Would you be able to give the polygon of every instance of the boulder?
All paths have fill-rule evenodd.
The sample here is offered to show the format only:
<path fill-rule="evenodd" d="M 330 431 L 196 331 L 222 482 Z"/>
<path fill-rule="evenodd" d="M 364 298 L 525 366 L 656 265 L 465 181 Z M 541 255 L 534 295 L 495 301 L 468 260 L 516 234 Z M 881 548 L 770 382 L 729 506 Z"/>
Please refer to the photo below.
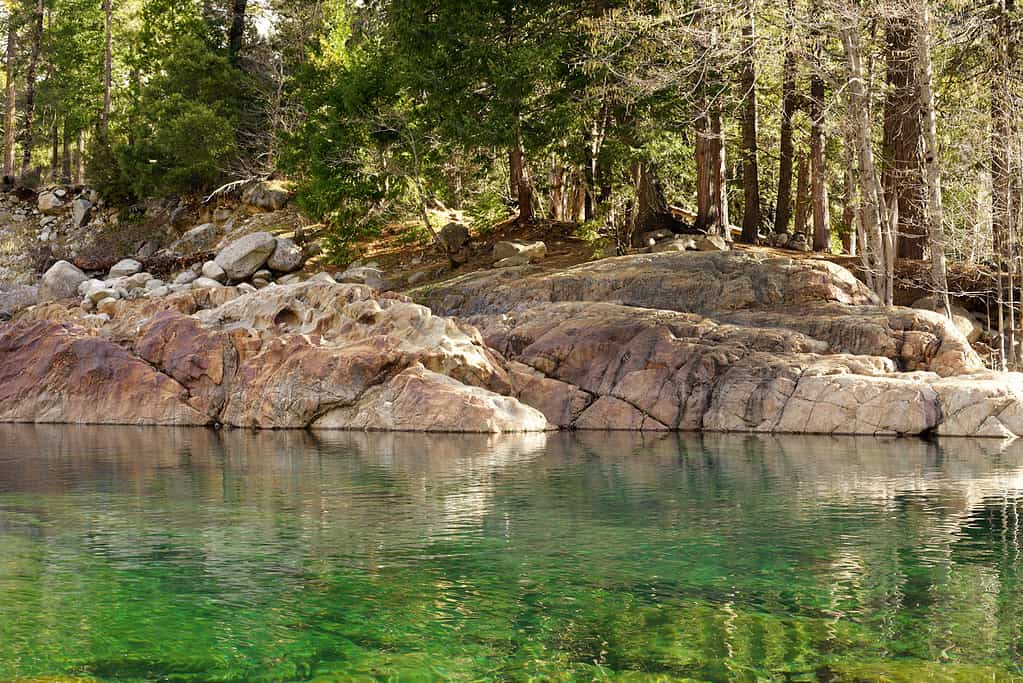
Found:
<path fill-rule="evenodd" d="M 493 258 L 498 261 L 511 258 L 518 256 L 525 256 L 528 262 L 538 261 L 546 257 L 547 249 L 546 245 L 541 241 L 503 241 L 495 244 L 493 248 Z"/>
<path fill-rule="evenodd" d="M 651 253 L 678 252 L 682 252 L 696 249 L 696 241 L 690 237 L 681 237 L 667 241 L 658 243 L 651 247 Z"/>
<path fill-rule="evenodd" d="M 58 215 L 63 213 L 66 205 L 62 198 L 52 191 L 44 191 L 39 194 L 37 201 L 38 210 L 45 215 Z"/>
<path fill-rule="evenodd" d="M 229 280 L 240 281 L 250 277 L 264 266 L 276 247 L 277 242 L 274 236 L 265 232 L 257 232 L 245 236 L 233 242 L 226 247 L 216 256 L 215 261 L 225 272 Z"/>
<path fill-rule="evenodd" d="M 219 288 L 224 286 L 221 282 L 207 277 L 201 277 L 192 282 L 192 289 Z"/>
<path fill-rule="evenodd" d="M 951 308 L 952 320 L 955 325 L 971 344 L 979 341 L 983 333 L 983 325 L 973 314 L 961 306 L 952 303 Z M 913 302 L 912 308 L 937 312 L 944 315 L 943 305 L 938 303 L 935 297 L 925 297 Z"/>
<path fill-rule="evenodd" d="M 707 235 L 698 237 L 694 241 L 694 249 L 698 251 L 707 252 L 712 252 L 716 251 L 721 252 L 729 251 L 731 247 L 727 241 L 722 237 L 718 235 Z"/>
<path fill-rule="evenodd" d="M 383 289 L 386 284 L 383 272 L 377 268 L 366 266 L 351 266 L 337 277 L 337 281 L 343 283 L 358 284 L 362 284 L 378 290 Z"/>
<path fill-rule="evenodd" d="M 132 276 L 141 272 L 143 268 L 142 264 L 136 260 L 132 259 L 124 259 L 113 266 L 110 270 L 108 276 L 110 278 L 116 278 Z"/>
<path fill-rule="evenodd" d="M 451 262 L 458 265 L 466 263 L 471 255 L 470 245 L 471 241 L 471 236 L 467 227 L 458 223 L 448 223 L 438 234 L 438 239 L 445 253 Z"/>
<path fill-rule="evenodd" d="M 286 184 L 279 181 L 262 181 L 250 185 L 242 192 L 242 201 L 249 206 L 267 211 L 277 211 L 286 207 L 291 198 L 291 192 Z"/>
<path fill-rule="evenodd" d="M 75 228 L 80 228 L 85 226 L 90 221 L 93 207 L 93 205 L 87 198 L 81 197 L 72 201 L 72 223 Z"/>
<path fill-rule="evenodd" d="M 277 238 L 276 245 L 267 262 L 268 268 L 274 271 L 282 273 L 291 273 L 301 268 L 303 263 L 303 254 L 301 248 L 296 245 L 293 241 L 283 238 Z"/>
<path fill-rule="evenodd" d="M 185 285 L 189 285 L 201 276 L 193 270 L 185 270 L 176 276 L 172 284 L 180 286 Z"/>
<path fill-rule="evenodd" d="M 202 265 L 202 276 L 219 283 L 223 283 L 227 281 L 227 274 L 223 268 L 214 261 L 208 261 Z"/>
<path fill-rule="evenodd" d="M 520 254 L 508 257 L 494 263 L 494 268 L 500 268 L 519 267 L 529 265 L 531 262 L 529 257 L 524 254 Z"/>
<path fill-rule="evenodd" d="M 6 290 L 0 291 L 0 319 L 6 319 L 8 320 L 16 314 L 28 308 L 37 304 L 39 300 L 39 287 L 25 285 L 16 287 Z"/>
<path fill-rule="evenodd" d="M 73 298 L 77 296 L 79 286 L 88 279 L 84 272 L 67 261 L 59 261 L 44 274 L 39 285 L 38 296 L 40 302 L 47 302 L 57 300 Z"/>
<path fill-rule="evenodd" d="M 207 223 L 194 227 L 186 232 L 170 246 L 169 250 L 174 253 L 181 254 L 189 254 L 211 250 L 216 245 L 219 235 L 217 225 L 213 223 Z"/>

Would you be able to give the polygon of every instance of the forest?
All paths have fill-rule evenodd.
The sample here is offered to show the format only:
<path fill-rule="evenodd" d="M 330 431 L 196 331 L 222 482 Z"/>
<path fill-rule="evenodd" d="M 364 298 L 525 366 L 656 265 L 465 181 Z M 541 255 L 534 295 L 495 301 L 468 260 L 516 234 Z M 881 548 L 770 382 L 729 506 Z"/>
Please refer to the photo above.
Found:
<path fill-rule="evenodd" d="M 207 193 L 250 178 L 285 177 L 296 184 L 298 204 L 309 217 L 330 226 L 329 253 L 343 261 L 347 245 L 394 223 L 427 240 L 438 231 L 433 208 L 458 208 L 480 230 L 506 219 L 577 223 L 579 235 L 623 253 L 658 228 L 715 234 L 747 244 L 785 245 L 800 234 L 813 251 L 856 255 L 870 287 L 891 304 L 896 259 L 925 260 L 936 292 L 946 293 L 946 262 L 992 266 L 1011 283 L 1019 277 L 1023 147 L 1017 43 L 1021 22 L 1014 0 L 738 0 L 127 0 L 6 0 L 4 175 L 27 182 L 87 182 L 112 201 L 130 203 L 146 197 Z"/>

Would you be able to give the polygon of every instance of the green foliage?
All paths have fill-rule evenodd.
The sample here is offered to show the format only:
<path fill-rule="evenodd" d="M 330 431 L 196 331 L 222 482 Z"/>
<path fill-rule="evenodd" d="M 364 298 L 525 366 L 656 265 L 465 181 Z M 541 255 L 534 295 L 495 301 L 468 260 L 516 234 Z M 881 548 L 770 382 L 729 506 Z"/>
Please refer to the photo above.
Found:
<path fill-rule="evenodd" d="M 497 191 L 489 190 L 478 195 L 465 209 L 465 214 L 468 218 L 470 226 L 480 233 L 486 233 L 495 225 L 509 218 L 512 214 L 505 199 Z"/>

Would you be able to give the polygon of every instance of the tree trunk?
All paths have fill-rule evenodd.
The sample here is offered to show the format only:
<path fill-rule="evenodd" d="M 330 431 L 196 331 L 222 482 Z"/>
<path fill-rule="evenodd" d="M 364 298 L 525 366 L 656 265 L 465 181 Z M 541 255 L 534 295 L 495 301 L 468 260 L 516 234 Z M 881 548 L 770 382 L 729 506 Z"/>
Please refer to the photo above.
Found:
<path fill-rule="evenodd" d="M 75 154 L 75 167 L 74 180 L 75 184 L 80 185 L 84 183 L 85 170 L 84 167 L 84 131 L 80 130 L 77 135 Z"/>
<path fill-rule="evenodd" d="M 30 170 L 34 139 L 34 116 L 36 79 L 37 69 L 42 40 L 44 15 L 44 0 L 38 0 L 33 20 L 33 31 L 30 58 L 26 78 L 25 113 L 23 141 L 22 175 L 28 174 Z"/>
<path fill-rule="evenodd" d="M 947 316 L 951 319 L 951 310 L 948 292 L 944 247 L 943 222 L 943 203 L 940 168 L 938 161 L 938 145 L 932 82 L 933 72 L 931 59 L 930 22 L 929 0 L 922 0 L 922 9 L 919 28 L 917 32 L 918 44 L 920 109 L 922 116 L 924 139 L 924 164 L 928 198 L 927 213 L 928 236 L 933 283 L 937 299 L 941 304 Z"/>
<path fill-rule="evenodd" d="M 815 41 L 815 69 L 811 79 L 810 114 L 812 123 L 810 144 L 811 152 L 811 175 L 813 215 L 813 251 L 831 253 L 830 214 L 826 173 L 826 154 L 824 124 L 825 98 L 825 85 L 821 71 L 823 67 L 821 60 L 822 45 L 819 34 Z"/>
<path fill-rule="evenodd" d="M 59 119 L 55 114 L 51 130 L 51 158 L 50 177 L 53 182 L 57 182 L 59 178 L 60 168 L 60 138 Z"/>
<path fill-rule="evenodd" d="M 857 256 L 858 217 L 859 213 L 857 202 L 857 182 L 855 170 L 855 152 L 852 145 L 847 141 L 845 145 L 844 164 L 845 168 L 844 181 L 843 214 L 842 218 L 843 224 L 842 242 L 845 253 L 851 256 Z"/>
<path fill-rule="evenodd" d="M 550 211 L 551 219 L 556 222 L 561 222 L 565 220 L 566 212 L 566 199 L 568 196 L 568 192 L 566 188 L 566 179 L 567 173 L 565 167 L 556 156 L 552 157 L 548 181 L 549 189 L 549 197 L 551 206 Z"/>
<path fill-rule="evenodd" d="M 104 143 L 108 140 L 111 105 L 112 63 L 112 0 L 103 0 L 103 5 L 105 21 L 104 75 L 104 95 L 100 126 L 100 134 Z"/>
<path fill-rule="evenodd" d="M 1011 195 L 1011 140 L 1012 136 L 1011 85 L 1010 71 L 1013 67 L 1014 55 L 1009 15 L 1013 2 L 1007 0 L 998 18 L 995 33 L 995 69 L 991 84 L 991 114 L 992 122 L 991 147 L 992 205 L 992 229 L 995 254 L 1002 262 L 1011 256 L 1011 234 L 1013 223 Z"/>
<path fill-rule="evenodd" d="M 792 217 L 792 187 L 794 150 L 793 139 L 793 120 L 797 107 L 796 82 L 796 55 L 794 43 L 795 37 L 794 0 L 790 0 L 787 16 L 787 28 L 786 47 L 782 75 L 782 107 L 780 131 L 779 160 L 779 171 L 776 210 L 774 220 L 774 232 L 779 233 L 787 233 Z"/>
<path fill-rule="evenodd" d="M 866 240 L 862 246 L 867 264 L 866 275 L 871 286 L 886 305 L 892 305 L 894 291 L 893 272 L 894 244 L 888 213 L 878 176 L 872 146 L 871 125 L 868 107 L 869 94 L 866 90 L 865 85 L 858 23 L 840 26 L 840 33 L 847 61 L 848 75 L 849 110 L 852 121 L 852 138 L 857 146 L 861 191 L 863 231 Z M 856 16 L 856 8 L 848 1 L 843 8 L 850 16 Z"/>
<path fill-rule="evenodd" d="M 632 233 L 633 240 L 643 233 L 663 229 L 672 229 L 675 222 L 670 210 L 661 184 L 654 169 L 649 163 L 638 161 L 633 166 L 634 183 L 636 196 L 636 209 L 633 216 Z"/>
<path fill-rule="evenodd" d="M 926 195 L 919 155 L 922 139 L 920 123 L 918 71 L 916 67 L 916 58 L 918 22 L 908 9 L 898 11 L 886 31 L 886 61 L 888 89 L 884 112 L 884 187 L 887 204 L 898 203 L 898 255 L 903 258 L 922 259 L 926 242 L 926 229 L 924 218 Z"/>
<path fill-rule="evenodd" d="M 243 46 L 245 27 L 245 18 L 248 0 L 233 0 L 232 7 L 232 20 L 229 32 L 229 53 L 233 62 L 237 63 Z"/>
<path fill-rule="evenodd" d="M 744 195 L 744 210 L 741 241 L 746 244 L 753 244 L 757 242 L 761 219 L 761 203 L 759 183 L 758 150 L 758 121 L 755 54 L 756 40 L 755 17 L 755 0 L 746 0 L 746 9 L 747 19 L 743 31 L 746 58 L 742 78 L 744 97 L 742 128 L 743 144 L 743 158 L 742 163 Z"/>
<path fill-rule="evenodd" d="M 796 196 L 794 234 L 807 235 L 807 226 L 811 207 L 810 190 L 810 160 L 805 156 L 801 156 L 799 160 Z"/>
<path fill-rule="evenodd" d="M 532 223 L 535 219 L 533 203 L 533 187 L 527 170 L 524 149 L 519 145 L 509 151 L 509 162 L 511 174 L 511 186 L 513 197 L 517 197 L 519 213 L 517 220 L 521 225 Z"/>
<path fill-rule="evenodd" d="M 5 59 L 6 67 L 6 91 L 4 153 L 3 175 L 8 178 L 12 178 L 15 174 L 15 148 L 17 132 L 16 105 L 17 95 L 15 77 L 15 64 L 17 57 L 17 25 L 9 16 L 9 25 L 7 39 Z"/>
<path fill-rule="evenodd" d="M 65 184 L 70 184 L 72 180 L 72 165 L 71 142 L 71 134 L 67 116 L 65 117 L 63 128 L 63 137 L 62 176 L 61 181 Z"/>

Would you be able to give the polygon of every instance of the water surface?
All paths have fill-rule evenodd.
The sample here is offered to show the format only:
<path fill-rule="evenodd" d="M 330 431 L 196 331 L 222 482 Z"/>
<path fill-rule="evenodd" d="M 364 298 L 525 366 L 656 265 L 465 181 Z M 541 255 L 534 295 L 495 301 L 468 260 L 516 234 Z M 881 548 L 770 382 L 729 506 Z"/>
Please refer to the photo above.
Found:
<path fill-rule="evenodd" d="M 1023 680 L 1023 595 L 1020 550 L 1023 449 L 976 441 L 925 442 L 864 439 L 708 437 L 599 434 L 497 437 L 227 432 L 152 429 L 0 426 L 0 680 L 207 681 L 592 681 L 1006 681 Z"/>

